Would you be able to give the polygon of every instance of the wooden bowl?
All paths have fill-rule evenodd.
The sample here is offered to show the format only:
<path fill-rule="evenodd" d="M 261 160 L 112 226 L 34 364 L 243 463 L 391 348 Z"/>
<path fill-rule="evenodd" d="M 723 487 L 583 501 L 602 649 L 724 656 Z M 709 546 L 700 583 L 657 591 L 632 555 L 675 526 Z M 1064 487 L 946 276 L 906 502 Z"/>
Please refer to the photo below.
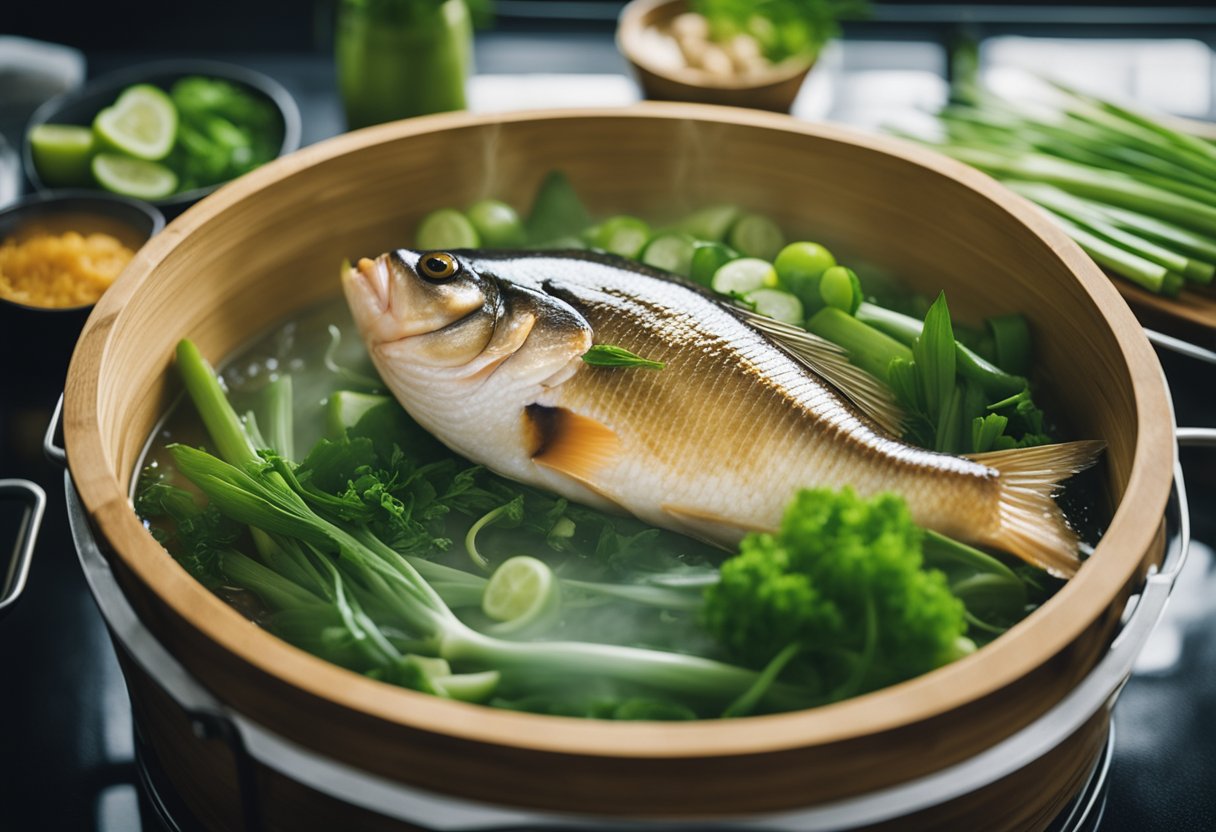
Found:
<path fill-rule="evenodd" d="M 616 37 L 618 48 L 631 64 L 646 98 L 655 100 L 680 101 L 752 108 L 787 113 L 791 108 L 814 61 L 787 61 L 773 67 L 772 71 L 759 76 L 715 79 L 695 69 L 665 67 L 656 62 L 645 46 L 644 30 L 665 25 L 678 15 L 688 10 L 687 0 L 632 0 L 621 10 Z"/>
<path fill-rule="evenodd" d="M 151 242 L 95 309 L 73 359 L 66 390 L 65 427 L 70 472 L 123 590 L 148 629 L 226 705 L 290 741 L 391 781 L 493 803 L 614 816 L 702 818 L 812 806 L 890 786 L 973 757 L 1046 712 L 1104 655 L 1127 598 L 1162 552 L 1160 533 L 1175 455 L 1171 409 L 1159 364 L 1134 318 L 1098 267 L 1034 208 L 976 171 L 904 142 L 757 112 L 670 104 L 601 111 L 550 111 L 486 116 L 448 114 L 375 127 L 316 145 L 252 173 L 191 209 Z M 595 212 L 653 216 L 726 199 L 767 213 L 789 230 L 823 240 L 846 257 L 864 257 L 926 292 L 947 291 L 959 320 L 1018 310 L 1027 313 L 1037 333 L 1042 382 L 1077 435 L 1109 443 L 1101 478 L 1115 512 L 1104 537 L 1077 576 L 1040 610 L 976 654 L 912 681 L 834 705 L 796 713 L 705 723 L 610 723 L 515 713 L 446 701 L 372 681 L 301 652 L 258 628 L 194 580 L 145 530 L 127 498 L 147 438 L 180 389 L 170 365 L 177 339 L 190 336 L 210 360 L 219 360 L 265 329 L 338 292 L 338 262 L 400 245 L 426 211 L 493 195 L 522 206 L 553 167 L 564 170 Z M 1004 784 L 1000 795 L 952 808 L 956 828 L 1039 828 L 1073 791 L 1100 744 L 1102 713 L 1069 744 Z M 230 756 L 191 754 L 189 724 L 181 712 L 142 726 L 179 788 L 211 816 L 235 811 Z M 306 827 L 328 817 L 297 783 L 269 809 Z M 141 694 L 137 713 L 164 713 L 154 694 Z M 921 816 L 920 827 L 941 828 L 942 816 Z M 144 676 L 132 690 L 156 687 Z"/>

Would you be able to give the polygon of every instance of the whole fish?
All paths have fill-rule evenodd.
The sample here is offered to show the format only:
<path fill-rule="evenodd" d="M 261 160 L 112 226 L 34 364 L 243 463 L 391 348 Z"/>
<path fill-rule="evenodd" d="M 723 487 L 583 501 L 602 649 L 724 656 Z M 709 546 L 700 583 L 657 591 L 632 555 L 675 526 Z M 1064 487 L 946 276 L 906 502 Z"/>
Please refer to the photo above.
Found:
<path fill-rule="evenodd" d="M 1076 539 L 1050 495 L 1057 482 L 1091 463 L 1102 443 L 1080 442 L 960 457 L 914 448 L 885 431 L 809 365 L 742 313 L 695 286 L 620 258 L 580 252 L 422 252 L 402 249 L 358 262 L 342 279 L 350 309 L 382 379 L 413 418 L 454 451 L 508 477 L 586 504 L 625 511 L 649 523 L 729 546 L 751 531 L 776 529 L 788 502 L 799 487 L 850 486 L 863 496 L 891 490 L 905 497 L 916 523 L 968 543 L 994 546 L 1068 577 L 1079 565 Z M 614 345 L 664 365 L 661 370 L 592 366 L 582 358 L 594 344 Z"/>

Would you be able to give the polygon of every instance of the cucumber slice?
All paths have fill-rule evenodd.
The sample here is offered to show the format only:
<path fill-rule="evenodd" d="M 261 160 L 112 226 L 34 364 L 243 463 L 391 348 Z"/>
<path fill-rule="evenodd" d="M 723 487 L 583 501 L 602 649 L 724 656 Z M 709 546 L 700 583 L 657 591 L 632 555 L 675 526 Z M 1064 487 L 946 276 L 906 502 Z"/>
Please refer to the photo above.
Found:
<path fill-rule="evenodd" d="M 701 209 L 683 219 L 676 228 L 700 240 L 715 242 L 722 242 L 732 226 L 740 216 L 740 209 L 732 205 L 718 205 Z"/>
<path fill-rule="evenodd" d="M 175 191 L 178 181 L 176 174 L 160 163 L 108 153 L 99 153 L 92 159 L 91 168 L 94 178 L 101 187 L 111 192 L 144 200 L 153 200 L 167 197 Z"/>
<path fill-rule="evenodd" d="M 93 123 L 94 132 L 104 145 L 141 160 L 156 161 L 166 158 L 173 146 L 178 127 L 178 114 L 169 96 L 158 88 L 145 83 L 127 88 L 113 105 L 99 112 Z"/>
<path fill-rule="evenodd" d="M 35 167 L 43 181 L 48 185 L 56 187 L 91 185 L 90 162 L 94 145 L 94 134 L 89 128 L 76 125 L 40 124 L 31 129 L 29 135 L 30 148 Z"/>
<path fill-rule="evenodd" d="M 778 285 L 777 273 L 771 263 L 757 258 L 740 258 L 729 262 L 720 267 L 714 274 L 711 283 L 712 289 L 724 295 L 743 296 L 760 288 L 774 288 Z"/>
<path fill-rule="evenodd" d="M 723 265 L 739 257 L 738 253 L 723 244 L 714 242 L 697 243 L 693 254 L 690 275 L 692 280 L 707 287 L 711 286 L 713 276 Z"/>
<path fill-rule="evenodd" d="M 642 251 L 641 257 L 642 263 L 688 278 L 691 273 L 695 242 L 692 237 L 680 232 L 667 232 L 655 236 Z"/>
<path fill-rule="evenodd" d="M 804 320 L 804 310 L 803 305 L 799 298 L 791 293 L 777 289 L 761 288 L 747 293 L 743 298 L 753 304 L 755 312 L 789 324 L 801 325 Z"/>
<path fill-rule="evenodd" d="M 525 232 L 523 224 L 517 212 L 509 205 L 498 200 L 486 199 L 473 204 L 467 211 L 467 215 L 483 244 L 490 247 L 515 248 L 523 246 L 525 242 Z"/>
<path fill-rule="evenodd" d="M 728 239 L 730 245 L 744 255 L 771 261 L 777 256 L 785 244 L 785 237 L 779 226 L 766 217 L 758 214 L 746 214 L 738 219 L 731 228 Z"/>
<path fill-rule="evenodd" d="M 651 236 L 650 226 L 643 220 L 632 216 L 621 215 L 611 217 L 587 231 L 587 241 L 592 247 L 623 256 L 636 259 Z"/>
<path fill-rule="evenodd" d="M 416 246 L 422 250 L 437 250 L 475 248 L 480 245 L 480 239 L 473 225 L 465 215 L 455 209 L 445 208 L 433 212 L 424 217 L 417 229 L 415 235 Z"/>

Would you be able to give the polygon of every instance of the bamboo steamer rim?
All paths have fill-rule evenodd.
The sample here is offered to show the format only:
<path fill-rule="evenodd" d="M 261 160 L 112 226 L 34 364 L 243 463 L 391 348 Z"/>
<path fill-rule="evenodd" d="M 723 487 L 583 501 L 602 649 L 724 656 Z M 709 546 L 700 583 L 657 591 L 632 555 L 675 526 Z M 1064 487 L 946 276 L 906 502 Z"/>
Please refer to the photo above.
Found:
<path fill-rule="evenodd" d="M 70 473 L 93 523 L 132 574 L 201 633 L 244 662 L 311 695 L 360 714 L 411 730 L 501 746 L 586 756 L 652 759 L 759 754 L 845 741 L 906 726 L 946 713 L 1015 682 L 1074 641 L 1138 575 L 1159 528 L 1170 489 L 1175 454 L 1172 409 L 1160 364 L 1134 317 L 1104 274 L 1064 233 L 1025 201 L 977 170 L 902 140 L 756 111 L 694 104 L 648 103 L 627 108 L 541 110 L 496 114 L 450 113 L 380 125 L 327 140 L 265 165 L 196 204 L 140 250 L 126 271 L 102 297 L 87 323 L 70 367 L 65 390 L 64 429 Z M 107 418 L 98 386 L 117 319 L 160 261 L 194 231 L 246 197 L 305 168 L 326 163 L 351 152 L 416 135 L 454 129 L 520 122 L 590 118 L 697 120 L 792 133 L 876 150 L 938 173 L 983 196 L 1043 240 L 1072 273 L 1107 321 L 1128 369 L 1137 415 L 1135 451 L 1126 490 L 1092 559 L 1101 569 L 1089 564 L 1040 609 L 979 652 L 913 680 L 843 702 L 804 711 L 731 720 L 678 723 L 622 723 L 512 712 L 445 700 L 372 680 L 300 651 L 254 625 L 191 577 L 143 527 L 128 499 L 129 474 L 117 471 L 103 441 L 99 420 Z"/>

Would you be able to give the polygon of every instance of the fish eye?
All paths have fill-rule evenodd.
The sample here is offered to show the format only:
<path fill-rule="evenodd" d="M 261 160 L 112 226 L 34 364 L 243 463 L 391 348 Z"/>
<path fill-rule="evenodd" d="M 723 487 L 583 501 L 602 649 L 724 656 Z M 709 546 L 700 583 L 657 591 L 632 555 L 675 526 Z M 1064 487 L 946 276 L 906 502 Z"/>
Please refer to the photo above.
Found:
<path fill-rule="evenodd" d="M 421 275 L 432 280 L 446 280 L 456 275 L 460 269 L 460 264 L 452 255 L 445 252 L 431 252 L 422 255 L 419 260 L 418 270 Z"/>

